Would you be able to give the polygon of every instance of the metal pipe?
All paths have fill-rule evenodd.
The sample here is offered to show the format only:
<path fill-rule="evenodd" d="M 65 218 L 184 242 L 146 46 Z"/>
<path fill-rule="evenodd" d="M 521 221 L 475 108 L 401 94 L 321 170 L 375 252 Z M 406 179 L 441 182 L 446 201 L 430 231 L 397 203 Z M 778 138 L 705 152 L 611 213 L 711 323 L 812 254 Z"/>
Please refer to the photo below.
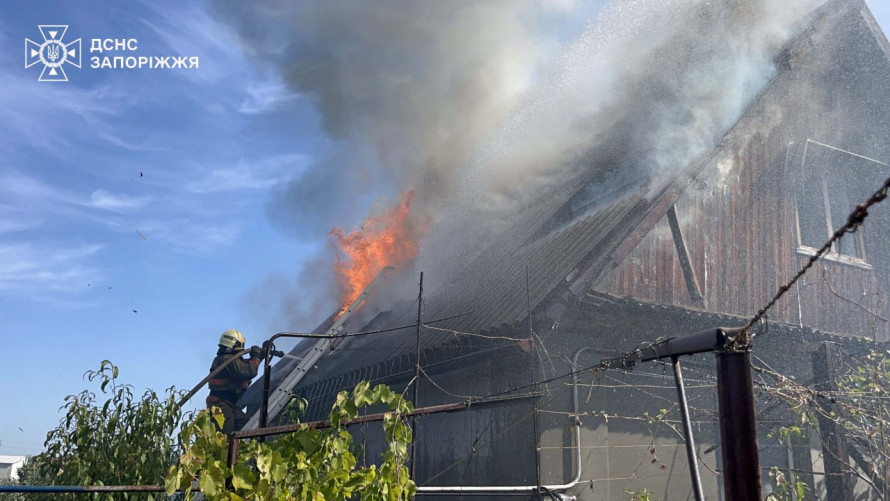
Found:
<path fill-rule="evenodd" d="M 297 367 L 283 378 L 278 387 L 288 392 L 296 385 L 323 354 L 334 347 L 346 321 L 354 311 L 362 305 L 368 293 L 375 285 L 393 267 L 385 266 L 369 285 L 364 289 L 348 308 L 339 315 L 326 333 L 326 337 L 319 339 L 303 360 L 299 361 Z M 268 386 L 266 383 L 264 394 L 265 399 L 259 412 L 255 412 L 248 420 L 245 427 L 252 428 L 261 425 L 260 418 L 264 416 L 267 422 L 269 418 L 269 403 Z M 272 406 L 272 419 L 290 400 L 289 395 L 276 394 Z M 285 333 L 280 333 L 269 340 L 269 344 L 277 337 Z M 315 336 L 299 336 L 302 337 L 319 337 Z"/>
<path fill-rule="evenodd" d="M 158 485 L 113 485 L 91 486 L 76 486 L 28 485 L 0 485 L 0 492 L 25 493 L 101 493 L 134 492 L 165 492 L 167 487 Z M 201 491 L 197 487 L 193 487 L 191 491 Z M 178 490 L 175 492 L 182 492 L 182 490 Z"/>
<path fill-rule="evenodd" d="M 436 495 L 459 494 L 467 495 L 496 493 L 505 495 L 509 494 L 526 493 L 536 494 L 542 491 L 564 491 L 574 487 L 580 482 L 582 474 L 581 437 L 582 424 L 579 417 L 578 377 L 577 371 L 573 370 L 572 376 L 573 386 L 573 411 L 575 419 L 575 441 L 577 468 L 575 475 L 568 483 L 552 485 L 512 486 L 417 486 L 416 495 Z M 581 353 L 590 348 L 585 346 L 575 353 L 572 361 L 573 367 L 577 367 L 577 360 Z"/>
<path fill-rule="evenodd" d="M 530 345 L 529 354 L 530 361 L 529 365 L 530 375 L 530 380 L 533 392 L 537 392 L 538 388 L 535 372 L 535 358 L 537 345 L 534 338 L 532 311 L 530 295 L 529 267 L 526 263 L 525 270 L 528 319 L 528 333 Z M 538 408 L 538 402 L 537 399 L 532 402 L 533 418 L 533 435 L 534 445 L 536 492 L 542 493 L 540 455 L 540 438 Z"/>
<path fill-rule="evenodd" d="M 468 401 L 424 407 L 415 409 L 411 412 L 403 414 L 404 417 L 418 416 L 460 410 L 467 408 L 516 400 L 523 400 L 540 396 L 536 394 L 526 395 L 500 398 L 481 401 Z M 319 429 L 331 427 L 330 419 L 311 422 L 299 423 L 256 429 L 236 431 L 232 436 L 237 439 L 244 439 L 288 433 L 297 431 L 305 427 Z M 358 424 L 383 420 L 389 412 L 369 414 L 340 422 L 344 425 Z"/>
<path fill-rule="evenodd" d="M 674 355 L 671 359 L 674 371 L 676 385 L 685 437 L 687 457 L 693 489 L 696 501 L 704 501 L 704 496 L 697 458 L 694 438 L 690 420 L 685 385 L 683 380 L 682 371 L 678 356 Z"/>
<path fill-rule="evenodd" d="M 603 359 L 602 363 L 607 366 L 619 366 L 625 368 L 631 368 L 636 361 L 643 362 L 678 356 L 709 352 L 720 351 L 742 333 L 743 329 L 722 327 L 710 329 L 686 336 L 670 338 L 642 349 L 637 350 L 616 358 Z"/>
<path fill-rule="evenodd" d="M 336 334 L 322 334 L 306 333 L 284 332 L 277 333 L 267 340 L 266 345 L 266 349 L 263 380 L 262 397 L 261 405 L 258 418 L 259 428 L 265 428 L 268 424 L 268 409 L 271 378 L 271 367 L 269 354 L 274 353 L 269 351 L 274 345 L 275 340 L 281 337 L 307 339 L 329 340 L 347 337 L 354 337 L 389 332 L 406 329 L 415 326 L 414 324 L 397 327 L 352 333 Z M 445 321 L 467 315 L 469 312 L 425 322 L 431 324 Z M 286 355 L 281 352 L 274 352 L 275 356 L 285 357 Z M 248 422 L 247 428 L 251 428 Z M 299 360 L 303 362 L 304 358 Z"/>
<path fill-rule="evenodd" d="M 724 350 L 717 353 L 718 411 L 719 409 L 725 497 L 727 501 L 742 501 L 762 499 L 762 479 L 760 469 L 758 438 L 756 425 L 755 406 L 750 359 L 750 352 L 746 350 Z"/>

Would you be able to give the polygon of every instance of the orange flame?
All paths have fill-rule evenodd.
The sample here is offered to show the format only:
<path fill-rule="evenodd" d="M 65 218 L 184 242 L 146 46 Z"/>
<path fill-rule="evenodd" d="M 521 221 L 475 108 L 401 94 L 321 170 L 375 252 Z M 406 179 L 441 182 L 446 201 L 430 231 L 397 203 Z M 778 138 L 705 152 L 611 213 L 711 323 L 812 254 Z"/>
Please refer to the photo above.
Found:
<path fill-rule="evenodd" d="M 385 266 L 402 267 L 415 258 L 419 247 L 417 230 L 410 222 L 408 216 L 414 195 L 414 190 L 408 190 L 403 193 L 400 204 L 381 215 L 367 219 L 360 229 L 347 233 L 341 228 L 332 228 L 330 235 L 339 250 L 335 267 L 341 286 L 340 304 L 344 310 L 355 300 Z"/>

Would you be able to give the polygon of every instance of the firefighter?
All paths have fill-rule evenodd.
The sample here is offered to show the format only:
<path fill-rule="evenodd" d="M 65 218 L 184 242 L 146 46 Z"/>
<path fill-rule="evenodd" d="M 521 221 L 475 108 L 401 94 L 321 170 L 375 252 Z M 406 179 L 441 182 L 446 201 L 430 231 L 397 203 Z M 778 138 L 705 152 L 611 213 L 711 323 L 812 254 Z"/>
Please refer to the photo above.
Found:
<path fill-rule="evenodd" d="M 250 348 L 249 359 L 239 358 L 235 360 L 209 381 L 210 394 L 206 400 L 208 408 L 215 406 L 220 408 L 225 419 L 222 431 L 227 435 L 241 429 L 247 422 L 247 417 L 238 403 L 240 398 L 258 372 L 258 368 L 263 356 L 263 352 L 261 348 L 255 345 Z M 210 368 L 211 372 L 239 351 L 243 350 L 247 340 L 238 330 L 230 329 L 222 333 L 218 344 L 219 348 Z"/>

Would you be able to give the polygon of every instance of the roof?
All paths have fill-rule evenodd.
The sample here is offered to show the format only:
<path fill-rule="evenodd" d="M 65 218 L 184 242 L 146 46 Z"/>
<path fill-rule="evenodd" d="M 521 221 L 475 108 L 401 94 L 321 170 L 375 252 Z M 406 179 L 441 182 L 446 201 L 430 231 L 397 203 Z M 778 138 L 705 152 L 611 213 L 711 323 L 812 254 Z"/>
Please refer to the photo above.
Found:
<path fill-rule="evenodd" d="M 521 321 L 553 295 L 580 296 L 606 271 L 623 259 L 673 204 L 685 188 L 688 176 L 720 154 L 722 142 L 743 130 L 757 111 L 757 105 L 776 83 L 778 75 L 746 109 L 739 121 L 727 130 L 723 141 L 658 186 L 638 172 L 623 175 L 614 171 L 614 165 L 608 160 L 616 151 L 594 150 L 574 161 L 571 173 L 560 185 L 541 193 L 536 204 L 517 216 L 512 224 L 447 283 L 424 294 L 423 322 L 448 319 L 421 330 L 419 349 L 423 350 L 448 343 L 459 332 L 476 333 Z M 299 386 L 304 387 L 348 372 L 402 356 L 412 356 L 418 348 L 416 328 L 412 327 L 376 335 L 349 338 L 319 360 L 317 366 L 304 377 Z M 791 42 L 783 52 L 789 61 L 802 58 L 818 43 L 830 43 L 830 31 L 848 14 L 859 15 L 874 30 L 876 25 L 863 1 L 831 0 L 806 19 L 802 34 Z M 353 326 L 352 331 L 378 329 L 408 324 L 414 320 L 417 306 L 406 303 L 393 307 L 362 326 Z M 608 175 L 621 177 L 616 189 L 596 191 L 596 181 Z M 889 56 L 887 41 L 879 29 L 875 32 L 881 49 Z M 779 69 L 779 76 L 790 68 L 790 64 Z"/>

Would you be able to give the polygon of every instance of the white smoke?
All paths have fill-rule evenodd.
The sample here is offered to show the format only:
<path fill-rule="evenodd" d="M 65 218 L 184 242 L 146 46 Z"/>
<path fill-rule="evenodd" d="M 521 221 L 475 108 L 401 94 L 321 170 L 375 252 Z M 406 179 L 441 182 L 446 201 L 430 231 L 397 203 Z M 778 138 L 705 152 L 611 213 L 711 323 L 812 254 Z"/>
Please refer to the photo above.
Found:
<path fill-rule="evenodd" d="M 271 207 L 281 226 L 302 236 L 326 234 L 330 225 L 353 225 L 374 197 L 388 197 L 393 206 L 402 189 L 417 188 L 414 210 L 434 225 L 423 251 L 426 262 L 435 262 L 442 249 L 482 244 L 485 233 L 578 168 L 577 158 L 585 158 L 584 167 L 657 184 L 713 146 L 774 73 L 773 59 L 792 34 L 794 25 L 821 2 L 817 0 L 723 0 L 618 0 L 605 4 L 575 39 L 565 42 L 559 27 L 574 25 L 582 7 L 571 1 L 491 0 L 476 2 L 429 0 L 357 0 L 238 2 L 217 2 L 217 11 L 239 31 L 246 48 L 262 61 L 276 66 L 286 85 L 314 101 L 326 132 L 335 140 L 331 149 Z"/>

